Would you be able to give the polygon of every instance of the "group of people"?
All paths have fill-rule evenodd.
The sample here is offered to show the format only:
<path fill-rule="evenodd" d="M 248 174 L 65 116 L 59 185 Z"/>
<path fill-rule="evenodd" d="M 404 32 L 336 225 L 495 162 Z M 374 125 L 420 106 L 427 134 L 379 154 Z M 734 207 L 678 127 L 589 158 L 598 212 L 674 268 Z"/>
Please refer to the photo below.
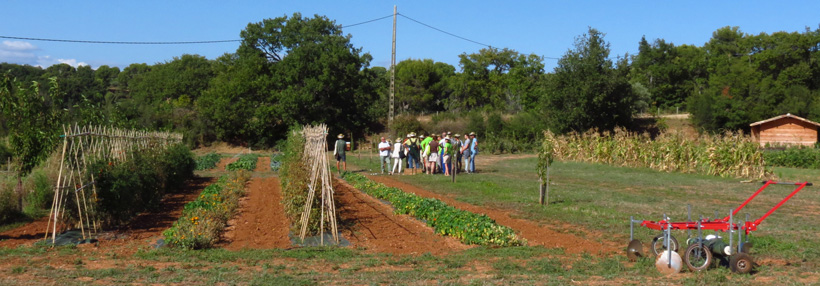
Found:
<path fill-rule="evenodd" d="M 478 141 L 474 132 L 464 135 L 462 140 L 460 134 L 453 134 L 449 132 L 442 132 L 440 136 L 437 134 L 421 135 L 417 138 L 415 133 L 411 132 L 404 138 L 398 138 L 391 144 L 390 140 L 381 137 L 378 147 L 382 174 L 386 173 L 392 174 L 402 174 L 402 167 L 406 166 L 415 175 L 417 169 L 426 174 L 435 174 L 439 172 L 448 176 L 463 169 L 467 173 L 475 173 L 475 158 L 478 153 Z M 391 169 L 391 159 L 394 161 Z"/>

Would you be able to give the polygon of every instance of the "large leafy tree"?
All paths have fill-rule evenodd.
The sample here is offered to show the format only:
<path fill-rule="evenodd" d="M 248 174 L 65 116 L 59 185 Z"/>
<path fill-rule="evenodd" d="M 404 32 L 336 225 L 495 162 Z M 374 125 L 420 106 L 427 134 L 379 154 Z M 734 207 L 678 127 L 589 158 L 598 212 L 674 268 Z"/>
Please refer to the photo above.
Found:
<path fill-rule="evenodd" d="M 459 55 L 462 72 L 452 79 L 453 94 L 451 101 L 450 108 L 463 108 L 470 109 L 482 107 L 503 111 L 518 111 L 526 107 L 533 107 L 537 97 L 536 84 L 544 73 L 544 66 L 542 57 L 533 54 L 525 55 L 510 49 L 485 48 L 476 53 Z"/>
<path fill-rule="evenodd" d="M 429 59 L 421 60 L 408 59 L 400 62 L 396 65 L 396 103 L 399 108 L 404 111 L 425 112 L 431 112 L 443 110 L 444 104 L 450 93 L 449 86 L 449 80 L 455 73 L 455 68 L 448 64 L 434 61 Z"/>
<path fill-rule="evenodd" d="M 39 82 L 32 82 L 29 86 L 17 81 L 6 72 L 0 80 L 0 108 L 3 118 L 14 118 L 14 124 L 8 124 L 9 144 L 13 154 L 18 182 L 17 188 L 19 209 L 22 210 L 22 178 L 47 157 L 59 137 L 57 130 L 58 118 L 57 110 L 61 99 L 57 90 L 58 85 L 56 77 L 49 79 L 50 87 L 47 92 L 41 92 Z"/>
<path fill-rule="evenodd" d="M 624 59 L 616 65 L 609 57 L 610 52 L 609 45 L 604 39 L 604 34 L 591 27 L 587 34 L 577 38 L 573 49 L 568 51 L 559 61 L 554 74 L 550 79 L 549 90 L 544 102 L 553 128 L 556 132 L 579 131 L 584 131 L 591 128 L 597 128 L 601 130 L 610 130 L 617 126 L 624 126 L 630 124 L 634 110 L 635 99 L 630 85 L 627 81 L 627 65 Z"/>
<path fill-rule="evenodd" d="M 368 80 L 362 72 L 369 64 L 371 57 L 350 43 L 350 36 L 342 34 L 341 26 L 323 16 L 303 17 L 298 12 L 289 17 L 285 16 L 250 24 L 241 32 L 242 42 L 235 55 L 227 56 L 221 60 L 225 72 L 216 77 L 200 102 L 200 109 L 214 126 L 215 135 L 222 140 L 246 142 L 269 146 L 283 138 L 288 127 L 294 124 L 327 123 L 334 132 L 362 132 L 367 123 L 375 119 L 367 117 L 369 107 L 377 97 L 373 94 L 362 91 Z M 229 109 L 231 114 L 217 111 L 221 109 Z M 227 118 L 240 115 L 240 119 Z M 225 105 L 237 105 L 232 108 Z"/>

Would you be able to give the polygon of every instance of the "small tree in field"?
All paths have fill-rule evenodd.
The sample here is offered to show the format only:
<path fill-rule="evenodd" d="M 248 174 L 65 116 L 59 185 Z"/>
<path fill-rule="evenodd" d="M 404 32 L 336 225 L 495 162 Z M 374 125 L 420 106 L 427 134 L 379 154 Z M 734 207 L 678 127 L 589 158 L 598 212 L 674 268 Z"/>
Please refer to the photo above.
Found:
<path fill-rule="evenodd" d="M 554 148 L 554 134 L 548 130 L 544 132 L 545 137 L 538 154 L 537 172 L 539 176 L 540 204 L 544 205 L 548 205 L 549 197 L 549 168 L 554 160 L 554 156 L 553 152 Z"/>
<path fill-rule="evenodd" d="M 9 144 L 12 150 L 17 180 L 18 209 L 22 211 L 22 178 L 47 157 L 58 138 L 55 132 L 57 124 L 57 114 L 52 106 L 56 105 L 58 99 L 58 88 L 56 78 L 50 78 L 49 83 L 50 87 L 47 93 L 40 94 L 40 84 L 34 81 L 28 88 L 6 73 L 0 83 L 0 110 L 7 123 L 6 127 L 9 135 Z"/>

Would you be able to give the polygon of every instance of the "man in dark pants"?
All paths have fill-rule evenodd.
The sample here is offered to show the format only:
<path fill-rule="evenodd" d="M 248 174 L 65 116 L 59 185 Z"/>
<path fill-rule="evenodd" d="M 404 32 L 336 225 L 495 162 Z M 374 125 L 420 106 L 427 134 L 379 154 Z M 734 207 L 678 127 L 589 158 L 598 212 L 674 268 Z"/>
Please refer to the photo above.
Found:
<path fill-rule="evenodd" d="M 341 173 L 342 171 L 346 172 L 346 159 L 345 152 L 346 142 L 343 140 L 344 136 L 342 133 L 337 136 L 338 140 L 335 142 L 334 155 L 337 162 L 337 170 Z M 340 161 L 343 168 L 342 170 L 340 167 Z"/>

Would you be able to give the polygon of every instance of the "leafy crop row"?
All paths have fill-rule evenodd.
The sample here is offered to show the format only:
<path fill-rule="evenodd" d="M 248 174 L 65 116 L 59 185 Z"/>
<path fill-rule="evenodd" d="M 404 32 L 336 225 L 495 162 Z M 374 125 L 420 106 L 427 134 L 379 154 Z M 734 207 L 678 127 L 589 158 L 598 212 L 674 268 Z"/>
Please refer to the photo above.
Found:
<path fill-rule="evenodd" d="M 220 156 L 216 153 L 215 152 L 211 152 L 211 153 L 201 156 L 199 156 L 196 160 L 196 170 L 204 170 L 213 169 L 217 164 L 220 160 Z"/>
<path fill-rule="evenodd" d="M 243 169 L 221 176 L 217 182 L 206 187 L 195 201 L 190 202 L 184 206 L 183 214 L 173 226 L 164 232 L 165 240 L 168 245 L 189 249 L 199 249 L 212 247 L 218 241 L 220 234 L 224 229 L 228 220 L 235 212 L 238 207 L 239 199 L 244 195 L 245 185 L 251 174 Z"/>
<path fill-rule="evenodd" d="M 241 156 L 236 162 L 231 163 L 226 166 L 226 170 L 230 171 L 241 170 L 253 171 L 256 167 L 258 156 L 253 154 L 246 154 Z"/>
<path fill-rule="evenodd" d="M 507 246 L 515 246 L 524 245 L 526 241 L 517 237 L 513 230 L 507 227 L 499 225 L 486 215 L 482 215 L 454 208 L 437 199 L 425 198 L 403 191 L 397 188 L 388 187 L 382 184 L 374 182 L 362 175 L 353 173 L 345 173 L 344 178 L 355 187 L 374 197 L 388 201 L 394 206 L 396 213 L 403 214 L 408 214 L 426 222 L 430 226 L 434 228 L 436 233 L 455 237 L 467 244 Z"/>
<path fill-rule="evenodd" d="M 614 134 L 606 133 L 602 135 L 592 130 L 583 134 L 573 133 L 558 136 L 546 131 L 544 140 L 550 141 L 547 145 L 552 146 L 552 153 L 556 159 L 587 162 L 630 167 L 642 167 L 669 172 L 695 173 L 725 177 L 752 178 L 761 178 L 767 176 L 763 155 L 756 142 L 741 133 L 726 133 L 722 135 L 702 135 L 695 139 L 687 138 L 680 134 L 664 133 L 653 139 L 645 134 L 634 134 L 617 128 Z"/>

